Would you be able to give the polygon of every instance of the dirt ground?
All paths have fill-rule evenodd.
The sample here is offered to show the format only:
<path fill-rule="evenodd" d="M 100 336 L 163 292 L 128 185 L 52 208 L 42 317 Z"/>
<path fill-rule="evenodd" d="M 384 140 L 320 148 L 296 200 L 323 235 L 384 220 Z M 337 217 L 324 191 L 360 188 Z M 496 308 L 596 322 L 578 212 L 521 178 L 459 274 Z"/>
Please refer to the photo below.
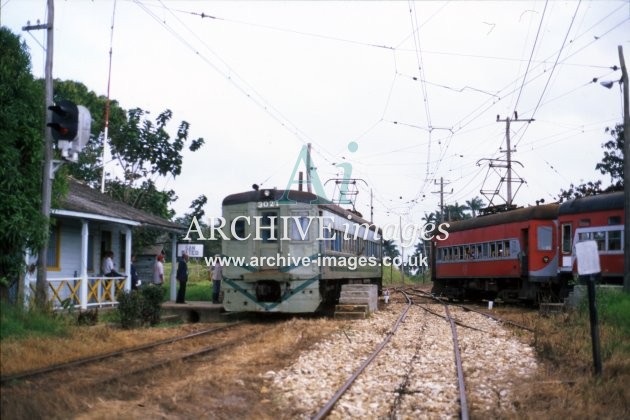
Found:
<path fill-rule="evenodd" d="M 41 389 L 27 387 L 23 392 L 1 392 L 0 412 L 2 419 L 49 418 L 109 419 L 142 418 L 283 419 L 291 417 L 279 408 L 282 395 L 274 395 L 265 385 L 265 373 L 277 371 L 291 364 L 300 353 L 334 332 L 347 327 L 347 321 L 336 321 L 330 318 L 298 317 L 262 323 L 256 327 L 261 333 L 247 339 L 243 345 L 157 370 L 97 389 L 74 389 L 70 391 L 63 385 Z M 630 375 L 630 362 L 626 359 L 605 361 L 603 379 L 592 378 L 589 365 L 568 351 L 563 359 L 541 360 L 540 376 L 531 383 L 523 383 L 519 409 L 515 416 L 519 418 L 550 418 L 558 416 L 574 418 L 621 418 L 630 416 L 630 389 L 626 380 Z M 2 375 L 93 354 L 95 348 L 100 353 L 184 334 L 210 325 L 186 324 L 179 326 L 141 329 L 129 331 L 104 326 L 80 327 L 70 338 L 38 339 L 2 342 L 0 353 Z M 511 314 L 511 320 L 540 329 L 540 318 L 530 311 L 495 308 L 497 315 Z M 566 346 L 566 341 L 560 342 L 562 335 L 551 329 L 545 335 L 557 341 L 535 343 L 531 333 L 514 331 L 525 341 L 543 349 L 547 345 Z M 549 322 L 559 330 L 565 320 L 560 318 Z"/>
<path fill-rule="evenodd" d="M 274 400 L 280 396 L 271 395 L 264 385 L 264 374 L 271 370 L 278 370 L 292 361 L 300 352 L 341 327 L 341 323 L 328 319 L 295 318 L 291 320 L 262 324 L 258 327 L 263 333 L 247 340 L 243 345 L 190 361 L 178 363 L 149 373 L 96 389 L 80 389 L 70 391 L 62 386 L 54 389 L 26 389 L 22 392 L 2 393 L 2 419 L 45 418 L 111 419 L 116 418 L 187 418 L 254 419 L 287 418 L 275 407 Z M 126 347 L 142 342 L 161 339 L 168 335 L 181 335 L 190 331 L 190 326 L 168 328 L 168 334 L 161 328 L 140 330 L 135 333 L 111 329 L 112 341 Z M 94 329 L 96 336 L 83 332 L 77 337 L 69 338 L 62 347 L 73 348 L 73 340 L 81 341 L 81 347 L 91 340 L 99 341 L 102 333 Z M 44 344 L 30 347 L 29 353 L 40 353 L 39 361 L 47 358 Z M 12 365 L 8 352 L 15 358 L 18 352 L 13 349 L 6 353 L 3 348 L 3 367 Z M 37 354 L 31 354 L 29 358 L 38 360 Z"/>

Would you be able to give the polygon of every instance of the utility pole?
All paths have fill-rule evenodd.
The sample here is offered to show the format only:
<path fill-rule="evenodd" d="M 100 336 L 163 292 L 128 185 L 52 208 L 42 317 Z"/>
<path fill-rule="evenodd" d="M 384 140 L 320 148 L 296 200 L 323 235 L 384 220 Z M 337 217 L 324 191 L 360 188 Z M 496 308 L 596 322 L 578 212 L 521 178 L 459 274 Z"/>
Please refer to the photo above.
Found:
<path fill-rule="evenodd" d="M 440 189 L 439 191 L 435 191 L 432 193 L 439 193 L 440 195 L 440 219 L 439 221 L 441 224 L 444 220 L 444 181 L 442 176 L 440 179 Z M 434 184 L 438 185 L 437 184 L 437 180 L 434 180 Z M 448 194 L 452 193 L 452 189 L 451 192 L 447 192 L 447 195 Z M 450 182 L 445 183 L 449 185 Z"/>
<path fill-rule="evenodd" d="M 52 146 L 53 140 L 51 130 L 45 124 L 44 155 L 42 183 L 42 214 L 45 220 L 45 240 L 38 253 L 36 291 L 35 296 L 37 306 L 43 307 L 47 300 L 47 291 L 46 282 L 49 227 L 49 220 L 51 204 L 53 169 L 53 151 Z M 46 122 L 52 121 L 52 112 L 50 108 L 53 104 L 53 78 L 52 74 L 53 60 L 53 48 L 54 0 L 47 0 L 47 23 L 43 25 L 29 26 L 23 27 L 23 30 L 40 29 L 46 29 L 47 33 L 46 62 L 45 60 L 45 98 Z"/>
<path fill-rule="evenodd" d="M 515 118 L 512 120 L 508 117 L 502 120 L 497 114 L 497 122 L 506 122 L 506 141 L 507 145 L 506 156 L 507 162 L 506 166 L 507 170 L 507 197 L 506 204 L 508 209 L 511 207 L 513 199 L 512 190 L 512 163 L 511 154 L 513 151 L 511 147 L 510 126 L 510 122 L 526 122 L 531 123 L 535 119 L 519 119 L 515 110 Z"/>
<path fill-rule="evenodd" d="M 624 122 L 623 124 L 624 130 L 624 225 L 624 291 L 630 294 L 630 121 L 629 98 L 628 75 L 625 63 L 622 46 L 618 45 L 618 51 L 622 75 L 621 83 L 623 83 Z"/>

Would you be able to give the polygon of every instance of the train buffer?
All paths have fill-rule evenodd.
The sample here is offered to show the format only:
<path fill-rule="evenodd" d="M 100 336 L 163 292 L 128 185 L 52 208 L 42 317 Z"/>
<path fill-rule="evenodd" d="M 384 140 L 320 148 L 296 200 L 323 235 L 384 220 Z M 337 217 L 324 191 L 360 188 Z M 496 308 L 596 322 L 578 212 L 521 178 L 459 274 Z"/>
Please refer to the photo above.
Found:
<path fill-rule="evenodd" d="M 335 318 L 342 319 L 360 319 L 364 318 L 371 313 L 377 311 L 378 297 L 378 289 L 377 285 L 367 284 L 347 284 L 342 286 L 339 302 L 335 309 Z"/>

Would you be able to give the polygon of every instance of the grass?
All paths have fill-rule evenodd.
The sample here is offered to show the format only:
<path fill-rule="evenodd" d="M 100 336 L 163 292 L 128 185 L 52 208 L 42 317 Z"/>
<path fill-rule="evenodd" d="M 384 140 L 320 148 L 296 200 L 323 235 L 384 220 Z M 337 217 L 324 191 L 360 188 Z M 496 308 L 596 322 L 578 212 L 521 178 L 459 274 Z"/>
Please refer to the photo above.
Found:
<path fill-rule="evenodd" d="M 30 337 L 65 336 L 69 334 L 72 324 L 68 317 L 61 314 L 57 314 L 49 310 L 42 310 L 35 308 L 29 310 L 3 303 L 0 307 L 0 341 L 9 338 L 26 338 Z"/>
<path fill-rule="evenodd" d="M 601 377 L 594 377 L 588 304 L 584 301 L 578 310 L 549 317 L 542 317 L 535 313 L 534 321 L 536 331 L 533 343 L 539 357 L 543 361 L 547 378 L 535 383 L 525 394 L 521 402 L 524 407 L 528 407 L 528 416 L 535 417 L 539 415 L 548 418 L 557 416 L 585 418 L 627 418 L 627 407 L 630 407 L 630 389 L 627 385 L 630 381 L 630 295 L 617 290 L 599 288 L 596 299 L 600 324 L 600 337 L 603 372 Z"/>

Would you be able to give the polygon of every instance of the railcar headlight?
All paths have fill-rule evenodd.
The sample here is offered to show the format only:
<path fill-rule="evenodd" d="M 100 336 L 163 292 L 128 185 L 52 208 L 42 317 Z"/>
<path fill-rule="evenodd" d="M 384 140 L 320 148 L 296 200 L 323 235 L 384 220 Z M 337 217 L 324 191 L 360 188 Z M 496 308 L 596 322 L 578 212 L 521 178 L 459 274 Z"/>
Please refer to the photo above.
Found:
<path fill-rule="evenodd" d="M 548 263 L 550 259 L 548 256 L 544 256 L 543 258 L 543 262 L 546 263 Z"/>
<path fill-rule="evenodd" d="M 265 189 L 263 193 L 265 197 L 269 197 L 271 193 L 270 190 Z"/>

